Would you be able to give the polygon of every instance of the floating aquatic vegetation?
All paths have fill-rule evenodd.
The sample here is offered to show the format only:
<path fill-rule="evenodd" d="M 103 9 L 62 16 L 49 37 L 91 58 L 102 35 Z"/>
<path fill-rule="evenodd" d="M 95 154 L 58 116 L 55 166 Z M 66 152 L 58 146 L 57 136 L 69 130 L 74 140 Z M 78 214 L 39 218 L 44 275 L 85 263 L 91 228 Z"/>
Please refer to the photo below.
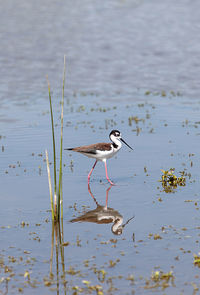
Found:
<path fill-rule="evenodd" d="M 146 96 L 150 95 L 155 96 L 160 96 L 165 97 L 167 96 L 171 98 L 171 97 L 175 97 L 182 96 L 181 92 L 177 91 L 176 92 L 172 90 L 168 92 L 164 91 L 166 90 L 151 92 L 153 91 L 147 90 L 145 93 Z"/>
<path fill-rule="evenodd" d="M 161 288 L 164 289 L 174 284 L 174 278 L 172 270 L 167 273 L 162 272 L 164 271 L 154 271 L 156 272 L 152 272 L 152 274 L 150 280 L 146 280 L 146 284 L 144 288 L 145 289 Z"/>
<path fill-rule="evenodd" d="M 162 237 L 158 234 L 154 234 L 154 238 L 153 236 L 154 240 L 162 239 Z"/>
<path fill-rule="evenodd" d="M 185 172 L 184 171 L 180 172 L 178 172 L 182 175 L 178 177 L 174 174 L 174 168 L 170 168 L 169 170 L 161 170 L 163 174 L 161 178 L 163 178 L 159 181 L 162 182 L 162 186 L 165 192 L 168 193 L 173 193 L 178 186 L 185 186 L 186 184 Z"/>
<path fill-rule="evenodd" d="M 159 281 L 164 280 L 169 281 L 173 276 L 173 272 L 171 271 L 167 273 L 165 273 L 161 271 L 156 271 L 152 273 L 151 279 L 156 282 Z"/>
<path fill-rule="evenodd" d="M 194 259 L 193 264 L 196 266 L 200 267 L 200 253 L 197 254 L 199 255 L 194 254 Z"/>
<path fill-rule="evenodd" d="M 146 121 L 142 118 L 138 118 L 137 116 L 131 116 L 128 118 L 128 122 L 129 126 L 132 126 L 132 123 L 134 120 L 135 124 L 138 124 L 139 121 L 140 123 L 140 121 L 144 123 Z"/>

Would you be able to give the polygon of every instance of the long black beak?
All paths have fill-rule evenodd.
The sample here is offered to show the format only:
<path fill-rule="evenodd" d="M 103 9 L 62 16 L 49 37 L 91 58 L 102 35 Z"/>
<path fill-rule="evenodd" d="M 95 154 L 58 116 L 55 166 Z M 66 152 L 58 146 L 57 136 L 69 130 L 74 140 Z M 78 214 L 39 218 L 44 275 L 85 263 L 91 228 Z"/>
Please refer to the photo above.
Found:
<path fill-rule="evenodd" d="M 126 144 L 129 148 L 133 150 L 133 148 L 128 145 L 121 137 L 120 139 L 121 141 Z"/>

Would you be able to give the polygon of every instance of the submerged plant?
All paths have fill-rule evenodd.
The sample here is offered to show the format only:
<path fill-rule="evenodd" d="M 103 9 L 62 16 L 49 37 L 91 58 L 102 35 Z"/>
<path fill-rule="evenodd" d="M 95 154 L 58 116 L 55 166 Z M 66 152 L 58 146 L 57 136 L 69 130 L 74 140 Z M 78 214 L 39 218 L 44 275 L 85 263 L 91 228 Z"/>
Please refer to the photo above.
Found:
<path fill-rule="evenodd" d="M 166 193 L 170 193 L 174 192 L 175 189 L 179 186 L 185 186 L 186 184 L 186 180 L 184 172 L 180 172 L 181 176 L 179 177 L 178 177 L 174 174 L 174 170 L 176 170 L 171 168 L 168 170 L 161 170 L 163 174 L 162 174 L 160 182 L 162 182 L 162 186 L 164 190 Z"/>
<path fill-rule="evenodd" d="M 48 86 L 49 100 L 50 108 L 51 122 L 52 134 L 53 150 L 54 166 L 53 164 L 54 170 L 54 198 L 53 196 L 52 185 L 50 173 L 50 169 L 47 149 L 46 152 L 46 157 L 47 167 L 49 186 L 50 198 L 51 202 L 52 220 L 55 221 L 59 221 L 60 219 L 60 215 L 62 219 L 63 217 L 63 202 L 62 181 L 62 163 L 63 141 L 63 121 L 64 101 L 64 97 L 65 75 L 65 55 L 64 58 L 64 62 L 63 83 L 62 91 L 61 110 L 61 124 L 60 145 L 60 165 L 59 172 L 58 185 L 57 185 L 56 164 L 56 147 L 55 142 L 54 123 L 53 114 L 52 103 L 50 87 L 49 81 L 47 76 Z M 60 209 L 61 211 L 61 215 L 60 213 Z"/>

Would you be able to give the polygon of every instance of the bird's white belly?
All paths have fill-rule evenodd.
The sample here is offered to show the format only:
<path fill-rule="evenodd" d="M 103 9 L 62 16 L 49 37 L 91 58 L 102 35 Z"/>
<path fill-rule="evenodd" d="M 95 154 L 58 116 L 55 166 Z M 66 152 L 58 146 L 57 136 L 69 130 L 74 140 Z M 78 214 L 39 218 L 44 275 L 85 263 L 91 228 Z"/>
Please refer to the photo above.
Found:
<path fill-rule="evenodd" d="M 96 154 L 85 153 L 81 153 L 90 158 L 94 158 L 101 161 L 105 161 L 105 160 L 110 158 L 114 156 L 119 150 L 120 149 L 113 149 L 109 151 L 104 151 L 98 150 L 97 149 Z"/>

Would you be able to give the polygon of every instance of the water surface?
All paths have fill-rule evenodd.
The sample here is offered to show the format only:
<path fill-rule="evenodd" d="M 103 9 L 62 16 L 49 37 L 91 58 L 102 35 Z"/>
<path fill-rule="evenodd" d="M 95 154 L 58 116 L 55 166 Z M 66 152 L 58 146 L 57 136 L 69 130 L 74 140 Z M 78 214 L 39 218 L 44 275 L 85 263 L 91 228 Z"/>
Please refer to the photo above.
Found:
<path fill-rule="evenodd" d="M 198 293 L 199 283 L 199 268 L 194 263 L 194 255 L 199 253 L 199 112 L 200 108 L 199 93 L 199 14 L 199 1 L 185 1 L 178 3 L 171 1 L 113 1 L 101 2 L 88 0 L 83 3 L 77 1 L 20 2 L 8 1 L 1 4 L 0 31 L 1 42 L 0 55 L 0 157 L 1 163 L 0 172 L 1 200 L 0 219 L 0 290 L 6 294 L 85 294 L 123 294 L 185 294 Z M 64 148 L 109 140 L 108 135 L 112 129 L 119 129 L 127 142 L 134 148 L 131 152 L 125 145 L 115 158 L 108 160 L 108 174 L 117 185 L 110 188 L 105 178 L 104 164 L 98 163 L 92 175 L 89 191 L 87 184 L 87 175 L 93 164 L 92 160 L 75 153 L 64 152 L 63 182 L 64 200 L 64 254 L 56 244 L 56 240 L 52 241 L 52 229 L 48 185 L 45 158 L 45 148 L 49 150 L 49 157 L 52 162 L 52 146 L 46 75 L 47 73 L 51 84 L 57 139 L 60 131 L 60 107 L 63 61 L 64 53 L 67 60 L 67 72 L 64 117 Z M 124 226 L 120 236 L 113 233 L 113 223 L 69 222 L 100 208 L 105 211 L 105 203 Z M 175 174 L 179 177 L 181 172 L 185 172 L 186 186 L 172 187 L 172 193 L 166 193 L 161 182 L 161 169 L 166 170 L 175 167 Z M 157 271 L 173 275 L 167 279 L 153 279 L 151 274 Z M 53 265 L 51 269 L 52 244 L 54 245 Z"/>

